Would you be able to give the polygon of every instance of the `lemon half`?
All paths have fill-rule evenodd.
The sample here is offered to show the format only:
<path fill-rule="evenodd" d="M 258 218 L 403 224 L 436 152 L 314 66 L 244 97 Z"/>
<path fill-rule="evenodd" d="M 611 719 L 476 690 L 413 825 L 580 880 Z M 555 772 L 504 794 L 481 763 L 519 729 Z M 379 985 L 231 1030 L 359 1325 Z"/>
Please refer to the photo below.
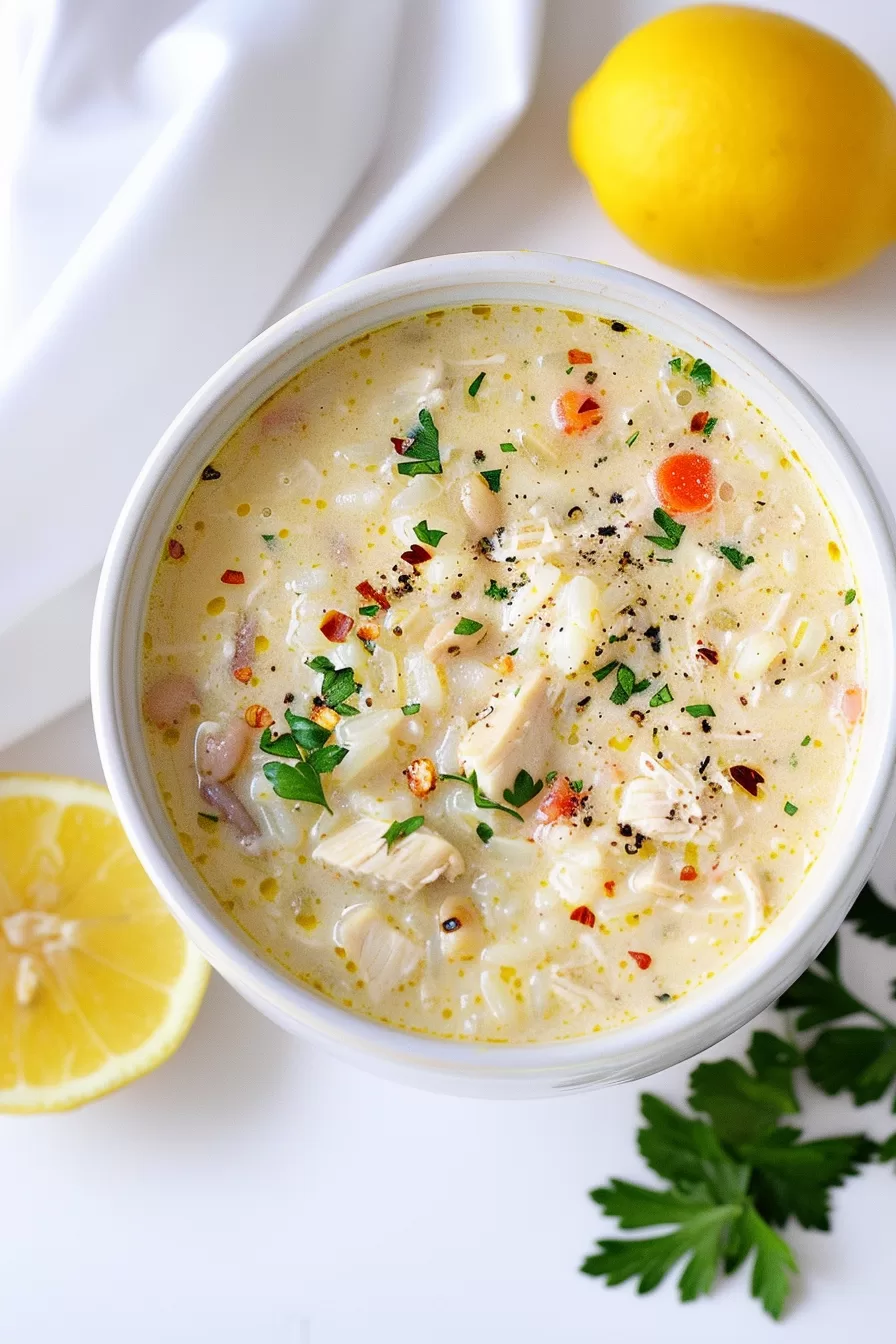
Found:
<path fill-rule="evenodd" d="M 106 789 L 90 782 L 52 776 L 0 775 L 0 1112 L 29 1113 L 72 1108 L 103 1095 L 143 1075 L 165 1060 L 180 1045 L 196 1014 L 208 981 L 208 966 L 167 911 L 132 851 Z"/>

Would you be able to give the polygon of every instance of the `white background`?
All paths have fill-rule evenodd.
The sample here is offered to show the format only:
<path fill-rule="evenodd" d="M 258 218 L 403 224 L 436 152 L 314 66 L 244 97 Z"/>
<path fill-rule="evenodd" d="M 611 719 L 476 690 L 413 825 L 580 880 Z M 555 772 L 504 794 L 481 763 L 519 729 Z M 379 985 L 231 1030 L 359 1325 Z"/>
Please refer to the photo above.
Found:
<path fill-rule="evenodd" d="M 595 1236 L 614 1233 L 585 1192 L 614 1175 L 640 1180 L 645 1174 L 633 1144 L 639 1086 L 523 1104 L 476 1102 L 430 1096 L 370 1078 L 279 1032 L 215 977 L 194 1030 L 176 1057 L 155 1074 L 101 1103 L 67 1116 L 0 1122 L 0 1339 L 12 1343 L 64 1340 L 94 1344 L 265 1341 L 304 1344 L 574 1340 L 751 1341 L 826 1344 L 860 1328 L 889 1340 L 896 1310 L 893 1223 L 896 1189 L 892 1167 L 873 1169 L 836 1196 L 834 1235 L 792 1233 L 804 1272 L 784 1326 L 773 1326 L 749 1300 L 742 1276 L 697 1305 L 680 1307 L 670 1286 L 639 1300 L 628 1285 L 611 1290 L 576 1273 Z M 691 280 L 651 262 L 620 237 L 602 217 L 566 156 L 565 119 L 568 97 L 626 30 L 667 6 L 626 0 L 548 0 L 545 62 L 534 105 L 506 147 L 408 255 L 508 246 L 532 247 L 598 258 L 657 277 L 717 308 L 764 343 L 819 390 L 857 438 L 896 503 L 892 405 L 896 358 L 896 250 L 834 291 L 794 298 L 751 296 Z M 824 26 L 856 47 L 896 88 L 896 14 L 887 0 L 807 0 L 775 6 Z M 0 767 L 101 776 L 86 707 L 0 756 Z M 812 1096 L 806 1123 L 812 1134 L 864 1128 L 881 1137 L 896 1127 L 882 1107 L 853 1110 Z M 848 972 L 881 987 L 896 973 L 894 953 L 846 935 Z M 673 1101 L 684 1097 L 688 1065 L 652 1079 L 650 1087 Z M 891 861 L 879 864 L 882 891 L 894 892 L 892 847 Z M 48 630 L 47 657 L 65 662 Z M 417 78 L 438 53 L 422 53 Z"/>

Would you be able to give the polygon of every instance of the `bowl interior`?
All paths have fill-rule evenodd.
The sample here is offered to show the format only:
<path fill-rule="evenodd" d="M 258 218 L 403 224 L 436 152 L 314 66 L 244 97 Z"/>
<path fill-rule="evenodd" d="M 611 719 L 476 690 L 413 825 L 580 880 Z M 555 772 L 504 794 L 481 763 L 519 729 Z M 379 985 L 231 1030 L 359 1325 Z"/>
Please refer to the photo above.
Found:
<path fill-rule="evenodd" d="M 894 596 L 896 580 L 890 522 L 864 463 L 828 410 L 800 381 L 749 338 L 709 310 L 650 281 L 589 262 L 519 253 L 488 253 L 415 262 L 364 278 L 291 314 L 234 357 L 193 399 L 158 446 L 136 484 L 113 537 L 100 587 L 93 650 L 94 708 L 104 768 L 124 823 L 145 867 L 194 940 L 221 972 L 282 1025 L 303 1026 L 337 1045 L 349 1041 L 392 1061 L 414 1060 L 446 1073 L 563 1074 L 569 1086 L 637 1077 L 703 1049 L 754 1016 L 800 972 L 834 932 L 866 875 L 890 817 L 894 753 Z M 768 417 L 800 456 L 834 515 L 854 566 L 866 619 L 867 712 L 855 766 L 823 855 L 770 929 L 713 979 L 667 1010 L 626 1027 L 553 1045 L 485 1046 L 423 1038 L 355 1016 L 304 986 L 269 960 L 223 911 L 183 853 L 161 804 L 144 740 L 139 698 L 142 629 L 153 573 L 167 535 L 202 468 L 238 424 L 301 367 L 349 337 L 422 310 L 484 302 L 546 304 L 617 318 L 704 358 Z"/>

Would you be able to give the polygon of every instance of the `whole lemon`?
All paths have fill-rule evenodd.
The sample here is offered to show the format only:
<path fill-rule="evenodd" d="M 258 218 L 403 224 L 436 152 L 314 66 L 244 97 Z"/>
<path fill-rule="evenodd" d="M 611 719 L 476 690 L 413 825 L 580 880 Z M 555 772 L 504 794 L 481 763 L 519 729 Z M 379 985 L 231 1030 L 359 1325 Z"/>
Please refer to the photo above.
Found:
<path fill-rule="evenodd" d="M 697 273 L 758 286 L 807 287 L 833 282 L 860 267 L 896 237 L 896 104 L 874 73 L 848 48 L 810 26 L 776 14 L 728 5 L 705 5 L 670 12 L 628 35 L 573 98 L 569 126 L 571 153 L 610 219 L 640 247 L 663 262 Z"/>

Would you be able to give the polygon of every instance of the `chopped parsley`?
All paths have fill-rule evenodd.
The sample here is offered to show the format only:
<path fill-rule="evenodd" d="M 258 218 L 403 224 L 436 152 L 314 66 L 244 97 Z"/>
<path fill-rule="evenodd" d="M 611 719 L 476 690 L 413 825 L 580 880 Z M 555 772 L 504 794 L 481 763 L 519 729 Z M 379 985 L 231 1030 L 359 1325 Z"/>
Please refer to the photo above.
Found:
<path fill-rule="evenodd" d="M 682 366 L 682 360 L 680 356 L 677 356 L 669 360 L 669 368 L 676 372 L 681 372 Z"/>
<path fill-rule="evenodd" d="M 480 822 L 476 827 L 476 834 L 483 844 L 487 844 L 494 834 L 494 829 L 484 822 Z"/>
<path fill-rule="evenodd" d="M 442 474 L 442 468 L 439 449 L 439 432 L 429 411 L 424 408 L 419 411 L 418 421 L 406 438 L 402 459 L 398 464 L 398 473 L 405 476 L 413 476 L 425 474 Z"/>
<path fill-rule="evenodd" d="M 788 800 L 784 805 L 784 811 L 789 816 L 794 816 L 798 811 L 798 807 Z"/>
<path fill-rule="evenodd" d="M 212 814 L 202 812 L 198 812 L 198 817 L 213 823 L 217 823 L 219 820 L 219 816 Z"/>
<path fill-rule="evenodd" d="M 360 691 L 361 685 L 354 680 L 354 672 L 351 667 L 336 669 L 331 660 L 325 656 L 320 655 L 306 661 L 306 665 L 313 670 L 322 673 L 321 698 L 326 706 L 334 710 L 342 717 L 356 716 L 359 712 L 357 708 L 347 703 L 349 698 Z"/>
<path fill-rule="evenodd" d="M 805 736 L 800 745 L 803 747 L 805 747 L 809 745 L 811 741 L 810 735 Z"/>
<path fill-rule="evenodd" d="M 442 538 L 446 535 L 446 531 L 435 529 L 430 529 L 425 519 L 413 527 L 414 535 L 424 544 L 437 548 Z"/>
<path fill-rule="evenodd" d="M 703 430 L 704 437 L 709 437 L 716 426 L 719 418 L 712 416 L 708 418 Z"/>
<path fill-rule="evenodd" d="M 639 431 L 637 430 L 625 441 L 626 447 L 632 447 L 635 443 L 639 436 Z"/>
<path fill-rule="evenodd" d="M 275 539 L 275 534 L 262 534 L 262 539 L 268 546 L 272 545 Z"/>
<path fill-rule="evenodd" d="M 649 704 L 651 708 L 655 708 L 673 701 L 673 696 L 667 684 L 666 684 L 650 698 Z"/>
<path fill-rule="evenodd" d="M 653 515 L 653 519 L 657 526 L 662 529 L 663 536 L 648 535 L 646 539 L 662 549 L 672 550 L 677 548 L 686 529 L 684 525 L 677 522 L 661 508 L 655 508 Z"/>
<path fill-rule="evenodd" d="M 581 794 L 583 787 L 583 780 L 579 779 L 579 780 L 570 781 L 570 786 L 573 792 L 577 794 Z"/>
<path fill-rule="evenodd" d="M 594 671 L 593 675 L 598 682 L 602 681 L 614 671 L 619 665 L 618 660 L 614 660 L 609 663 Z"/>
<path fill-rule="evenodd" d="M 689 376 L 693 382 L 697 385 L 700 391 L 704 393 L 713 384 L 714 376 L 711 366 L 700 358 L 695 359 L 689 371 Z"/>
<path fill-rule="evenodd" d="M 288 710 L 285 715 L 289 731 L 274 737 L 269 726 L 262 734 L 259 743 L 262 751 L 284 759 L 265 763 L 262 771 L 278 796 L 291 801 L 304 801 L 323 807 L 326 811 L 332 812 L 324 794 L 321 776 L 331 772 L 348 755 L 348 748 L 333 744 L 326 745 L 331 734 L 330 730 Z M 294 764 L 286 764 L 287 758 Z"/>
<path fill-rule="evenodd" d="M 424 825 L 425 819 L 422 815 L 416 815 L 405 819 L 391 823 L 387 830 L 382 837 L 387 843 L 387 851 L 391 850 L 392 846 L 402 839 L 411 835 Z"/>
<path fill-rule="evenodd" d="M 475 378 L 468 388 L 468 395 L 472 398 L 476 397 L 486 376 L 486 371 L 481 371 Z"/>
<path fill-rule="evenodd" d="M 499 493 L 501 486 L 501 475 L 503 469 L 499 468 L 482 471 L 480 474 L 493 493 Z"/>
<path fill-rule="evenodd" d="M 462 783 L 471 787 L 475 806 L 485 810 L 497 810 L 513 817 L 519 821 L 524 821 L 520 813 L 487 797 L 479 788 L 476 771 L 472 771 L 468 776 L 449 774 L 440 774 L 440 780 L 449 780 Z"/>
<path fill-rule="evenodd" d="M 413 716 L 420 712 L 421 706 L 419 702 L 414 702 L 402 706 L 402 714 L 406 716 Z"/>
<path fill-rule="evenodd" d="M 499 585 L 493 578 L 483 592 L 486 596 L 498 601 L 506 600 L 510 596 L 510 591 L 508 587 Z"/>
<path fill-rule="evenodd" d="M 857 595 L 855 589 L 848 589 L 844 596 L 844 602 L 847 606 L 852 604 L 855 600 Z"/>
<path fill-rule="evenodd" d="M 516 453 L 517 449 L 511 442 L 500 443 L 500 450 L 504 453 Z"/>
<path fill-rule="evenodd" d="M 689 705 L 684 707 L 686 713 L 695 718 L 708 718 L 715 717 L 715 712 L 711 705 L 704 703 Z"/>
<path fill-rule="evenodd" d="M 634 672 L 624 664 L 619 664 L 616 669 L 617 683 L 610 697 L 611 702 L 618 705 L 625 705 L 632 695 L 640 693 L 649 687 L 649 679 L 637 681 Z"/>
<path fill-rule="evenodd" d="M 462 617 L 454 628 L 453 634 L 461 636 L 473 635 L 482 629 L 482 623 L 476 621 L 466 617 Z"/>
<path fill-rule="evenodd" d="M 534 781 L 531 775 L 526 770 L 520 770 L 517 775 L 512 789 L 504 789 L 503 794 L 504 799 L 514 807 L 522 807 L 540 793 L 543 788 L 543 783 L 541 779 Z"/>
<path fill-rule="evenodd" d="M 359 607 L 359 613 L 367 618 L 374 618 L 378 616 L 381 608 L 376 604 Z"/>
<path fill-rule="evenodd" d="M 737 570 L 741 571 L 747 566 L 754 563 L 754 557 L 750 555 L 746 555 L 737 548 L 732 546 L 727 546 L 721 545 L 719 548 L 720 554 L 730 562 Z"/>

